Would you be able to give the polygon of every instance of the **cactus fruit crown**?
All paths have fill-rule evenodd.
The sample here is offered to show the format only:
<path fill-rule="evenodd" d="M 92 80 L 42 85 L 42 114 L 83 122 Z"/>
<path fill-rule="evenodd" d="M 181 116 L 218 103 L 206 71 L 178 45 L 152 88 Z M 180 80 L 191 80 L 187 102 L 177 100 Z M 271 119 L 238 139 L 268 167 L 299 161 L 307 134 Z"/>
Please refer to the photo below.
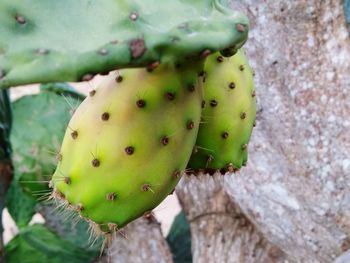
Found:
<path fill-rule="evenodd" d="M 98 232 L 109 233 L 122 227 L 132 220 L 150 211 L 162 201 L 174 188 L 184 172 L 197 136 L 200 119 L 202 96 L 202 84 L 198 76 L 203 64 L 201 59 L 200 62 L 189 63 L 187 66 L 170 63 L 164 63 L 148 69 L 125 69 L 110 74 L 104 82 L 86 98 L 73 115 L 66 132 L 60 152 L 61 157 L 52 179 L 53 197 L 60 200 L 67 206 L 88 220 Z"/>
<path fill-rule="evenodd" d="M 205 63 L 205 73 L 204 96 L 202 118 L 199 131 L 198 136 L 194 150 L 188 165 L 190 171 L 214 173 L 218 170 L 223 174 L 227 172 L 232 172 L 237 170 L 247 162 L 247 150 L 248 144 L 256 118 L 256 103 L 255 90 L 253 80 L 253 73 L 244 54 L 243 50 L 239 50 L 234 56 L 227 58 L 218 53 L 212 55 L 208 57 Z"/>
<path fill-rule="evenodd" d="M 106 0 L 102 1 L 68 0 L 0 0 L 0 88 L 21 85 L 31 83 L 40 83 L 66 81 L 83 81 L 90 80 L 95 74 L 108 72 L 117 68 L 140 67 L 150 65 L 156 61 L 163 62 L 168 59 L 191 56 L 198 54 L 207 49 L 213 52 L 224 49 L 237 49 L 246 41 L 248 29 L 248 20 L 243 14 L 231 10 L 222 5 L 220 0 L 194 0 L 190 1 L 174 0 L 169 1 L 159 0 Z"/>

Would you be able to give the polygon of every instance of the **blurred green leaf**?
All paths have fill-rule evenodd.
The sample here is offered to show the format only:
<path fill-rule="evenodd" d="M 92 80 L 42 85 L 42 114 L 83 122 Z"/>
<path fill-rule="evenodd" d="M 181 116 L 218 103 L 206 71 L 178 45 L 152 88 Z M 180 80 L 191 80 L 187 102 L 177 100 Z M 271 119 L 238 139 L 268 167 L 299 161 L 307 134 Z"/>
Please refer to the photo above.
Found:
<path fill-rule="evenodd" d="M 56 235 L 48 230 L 45 226 L 37 224 L 21 230 L 17 236 L 6 245 L 5 250 L 5 259 L 7 263 L 65 263 L 63 262 L 72 263 L 86 263 L 93 262 L 96 257 L 95 253 L 83 250 L 72 243 L 61 239 Z"/>

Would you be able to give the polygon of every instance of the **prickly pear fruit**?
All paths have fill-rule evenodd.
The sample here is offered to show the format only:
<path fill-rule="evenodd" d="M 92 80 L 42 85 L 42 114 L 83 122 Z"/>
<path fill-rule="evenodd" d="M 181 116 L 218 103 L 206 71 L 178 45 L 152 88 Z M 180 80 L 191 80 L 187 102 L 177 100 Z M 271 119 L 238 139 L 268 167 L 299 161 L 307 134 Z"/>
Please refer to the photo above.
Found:
<path fill-rule="evenodd" d="M 226 58 L 217 53 L 208 57 L 205 64 L 205 82 L 203 86 L 205 102 L 198 136 L 194 150 L 187 167 L 196 170 L 200 169 L 210 173 L 219 170 L 223 173 L 236 170 L 246 163 L 247 159 L 247 147 L 255 121 L 256 115 L 256 105 L 255 90 L 253 80 L 253 74 L 243 51 L 239 50 L 234 56 Z"/>
<path fill-rule="evenodd" d="M 53 189 L 53 197 L 63 200 L 71 209 L 75 209 L 83 217 L 89 220 L 94 227 L 103 232 L 108 232 L 118 229 L 157 206 L 174 188 L 185 169 L 196 140 L 200 120 L 202 96 L 202 85 L 197 74 L 202 70 L 203 62 L 195 62 L 188 66 L 156 63 L 150 69 L 127 69 L 119 71 L 116 75 L 109 75 L 108 79 L 97 89 L 92 91 L 75 112 L 68 126 L 60 152 L 60 160 L 51 182 Z"/>

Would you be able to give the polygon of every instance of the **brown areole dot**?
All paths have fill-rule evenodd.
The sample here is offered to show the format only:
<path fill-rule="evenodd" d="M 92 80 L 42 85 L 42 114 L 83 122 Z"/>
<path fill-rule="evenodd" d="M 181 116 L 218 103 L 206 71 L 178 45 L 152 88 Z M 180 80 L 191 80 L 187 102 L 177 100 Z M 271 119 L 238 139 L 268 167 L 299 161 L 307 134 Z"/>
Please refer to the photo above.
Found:
<path fill-rule="evenodd" d="M 256 92 L 257 91 L 253 90 L 251 96 L 254 97 L 256 96 Z"/>
<path fill-rule="evenodd" d="M 242 120 L 246 118 L 246 113 L 245 112 L 241 112 L 240 115 L 240 117 Z"/>
<path fill-rule="evenodd" d="M 248 146 L 248 144 L 243 144 L 241 148 L 243 149 L 241 150 L 246 150 Z"/>
<path fill-rule="evenodd" d="M 145 107 L 146 103 L 144 100 L 141 99 L 137 101 L 136 104 L 139 108 L 141 108 Z"/>
<path fill-rule="evenodd" d="M 97 52 L 101 55 L 107 55 L 108 54 L 108 50 L 104 48 L 101 49 Z"/>
<path fill-rule="evenodd" d="M 19 15 L 17 14 L 15 18 L 18 23 L 21 24 L 25 24 L 26 22 L 25 18 L 21 15 Z"/>
<path fill-rule="evenodd" d="M 219 104 L 218 103 L 217 101 L 213 99 L 213 100 L 210 101 L 210 106 L 215 107 Z"/>
<path fill-rule="evenodd" d="M 195 90 L 195 85 L 194 84 L 190 84 L 188 85 L 188 89 L 190 92 L 194 92 Z"/>
<path fill-rule="evenodd" d="M 169 138 L 167 136 L 163 136 L 165 137 L 162 137 L 161 142 L 163 145 L 167 145 L 169 142 Z"/>
<path fill-rule="evenodd" d="M 151 72 L 155 69 L 160 65 L 160 62 L 158 61 L 154 61 L 156 62 L 153 62 L 147 66 L 146 70 L 149 72 Z"/>
<path fill-rule="evenodd" d="M 200 57 L 204 59 L 207 58 L 211 53 L 212 52 L 208 49 L 204 49 L 206 50 L 203 50 L 200 56 L 202 56 Z"/>
<path fill-rule="evenodd" d="M 129 15 L 131 16 L 129 16 L 132 21 L 136 21 L 138 17 L 138 14 L 134 12 Z"/>
<path fill-rule="evenodd" d="M 40 55 L 47 55 L 49 52 L 49 50 L 44 48 L 40 48 L 36 50 L 36 53 Z"/>
<path fill-rule="evenodd" d="M 92 97 L 96 94 L 96 90 L 92 90 L 89 92 L 89 96 Z"/>
<path fill-rule="evenodd" d="M 110 116 L 111 115 L 107 112 L 105 112 L 101 115 L 101 119 L 104 121 L 105 121 L 109 120 Z"/>
<path fill-rule="evenodd" d="M 181 177 L 181 172 L 179 170 L 175 170 L 177 171 L 174 171 L 173 176 L 176 180 L 177 179 Z"/>
<path fill-rule="evenodd" d="M 239 23 L 237 25 L 236 23 L 236 28 L 238 32 L 242 33 L 246 30 L 244 25 Z"/>
<path fill-rule="evenodd" d="M 56 156 L 56 160 L 58 161 L 62 161 L 62 154 L 60 153 L 59 152 Z"/>
<path fill-rule="evenodd" d="M 82 204 L 78 204 L 76 207 L 76 209 L 79 213 L 80 212 L 84 210 L 84 208 Z"/>
<path fill-rule="evenodd" d="M 111 193 L 107 193 L 106 198 L 108 201 L 114 201 L 116 198 L 116 193 L 114 192 L 109 192 Z"/>
<path fill-rule="evenodd" d="M 171 101 L 175 99 L 175 93 L 171 92 L 167 92 L 165 95 L 166 99 L 170 100 Z"/>
<path fill-rule="evenodd" d="M 100 161 L 96 158 L 94 158 L 91 162 L 92 166 L 95 167 L 99 167 L 100 165 Z"/>
<path fill-rule="evenodd" d="M 93 79 L 94 75 L 89 73 L 85 74 L 84 74 L 81 79 L 81 81 L 89 81 Z"/>
<path fill-rule="evenodd" d="M 240 71 L 244 71 L 245 68 L 244 65 L 240 65 L 239 67 Z"/>
<path fill-rule="evenodd" d="M 71 184 L 71 180 L 70 177 L 66 176 L 65 178 L 64 176 L 64 180 L 65 184 L 69 184 L 67 185 Z"/>
<path fill-rule="evenodd" d="M 74 140 L 75 139 L 78 137 L 78 133 L 75 129 L 72 133 L 71 131 L 71 136 Z"/>
<path fill-rule="evenodd" d="M 226 131 L 225 130 L 222 134 L 222 138 L 225 139 L 227 139 L 229 137 L 229 133 Z"/>
<path fill-rule="evenodd" d="M 188 130 L 192 130 L 194 127 L 194 122 L 191 120 L 189 120 L 186 125 L 186 126 Z"/>
<path fill-rule="evenodd" d="M 123 77 L 120 75 L 116 77 L 115 81 L 118 83 L 122 82 L 123 81 Z"/>
<path fill-rule="evenodd" d="M 125 148 L 125 150 L 126 154 L 131 155 L 133 154 L 135 149 L 133 148 L 135 147 L 129 146 Z"/>
<path fill-rule="evenodd" d="M 223 56 L 218 56 L 217 58 L 217 62 L 221 63 L 221 62 L 225 61 L 224 60 Z"/>
<path fill-rule="evenodd" d="M 150 190 L 151 188 L 150 184 L 143 184 L 141 188 L 142 191 L 145 192 Z"/>
<path fill-rule="evenodd" d="M 234 82 L 230 82 L 229 84 L 229 88 L 232 89 L 234 89 L 236 86 Z"/>
<path fill-rule="evenodd" d="M 203 100 L 201 104 L 201 107 L 204 108 L 206 104 L 207 103 Z"/>

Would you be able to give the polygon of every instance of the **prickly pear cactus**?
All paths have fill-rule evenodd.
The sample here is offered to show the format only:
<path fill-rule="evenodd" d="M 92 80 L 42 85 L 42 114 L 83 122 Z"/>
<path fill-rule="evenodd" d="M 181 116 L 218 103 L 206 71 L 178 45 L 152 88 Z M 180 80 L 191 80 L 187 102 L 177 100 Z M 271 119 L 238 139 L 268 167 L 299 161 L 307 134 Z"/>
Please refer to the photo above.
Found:
<path fill-rule="evenodd" d="M 156 61 L 163 62 L 169 58 L 186 57 L 199 54 L 207 48 L 213 52 L 227 48 L 238 48 L 246 41 L 248 29 L 248 19 L 242 14 L 231 10 L 224 6 L 220 0 L 194 0 L 190 1 L 176 0 L 106 0 L 102 1 L 70 0 L 0 0 L 0 88 L 30 83 L 90 80 L 94 74 L 107 72 L 118 68 L 146 66 Z"/>
<path fill-rule="evenodd" d="M 253 74 L 243 51 L 239 50 L 234 56 L 226 58 L 218 53 L 208 57 L 205 64 L 205 72 L 204 97 L 202 119 L 198 136 L 188 167 L 195 170 L 200 170 L 211 173 L 219 170 L 223 173 L 236 170 L 246 163 L 247 159 L 247 152 L 248 144 L 254 124 L 256 115 L 256 105 L 255 90 L 253 80 Z"/>
<path fill-rule="evenodd" d="M 195 143 L 200 120 L 202 96 L 201 83 L 197 75 L 202 69 L 202 62 L 185 65 L 167 63 L 156 65 L 151 69 L 126 69 L 110 75 L 106 81 L 97 89 L 91 91 L 89 97 L 82 103 L 73 116 L 68 126 L 61 149 L 57 168 L 52 178 L 53 197 L 63 201 L 70 208 L 78 212 L 90 222 L 97 231 L 108 232 L 122 227 L 132 220 L 151 210 L 161 202 L 174 188 L 185 169 Z"/>

